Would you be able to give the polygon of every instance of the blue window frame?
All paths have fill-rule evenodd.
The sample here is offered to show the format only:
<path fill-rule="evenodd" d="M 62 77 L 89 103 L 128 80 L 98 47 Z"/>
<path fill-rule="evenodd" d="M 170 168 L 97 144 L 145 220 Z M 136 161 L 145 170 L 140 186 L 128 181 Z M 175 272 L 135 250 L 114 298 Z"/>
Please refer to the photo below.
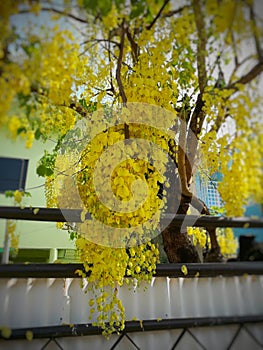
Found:
<path fill-rule="evenodd" d="M 0 193 L 3 193 L 8 190 L 15 190 L 20 189 L 25 190 L 25 185 L 28 166 L 28 160 L 26 159 L 0 157 Z"/>

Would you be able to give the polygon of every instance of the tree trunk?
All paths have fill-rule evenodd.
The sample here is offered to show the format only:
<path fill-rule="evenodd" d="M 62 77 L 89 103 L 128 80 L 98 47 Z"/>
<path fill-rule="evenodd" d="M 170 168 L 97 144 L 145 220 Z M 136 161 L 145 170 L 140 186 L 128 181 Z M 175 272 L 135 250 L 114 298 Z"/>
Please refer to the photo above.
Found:
<path fill-rule="evenodd" d="M 164 250 L 170 263 L 196 263 L 201 262 L 200 258 L 196 249 L 187 233 L 186 229 L 182 229 L 180 225 L 173 220 L 172 220 L 170 224 L 162 231 L 162 235 Z M 211 245 L 211 249 L 205 254 L 204 259 L 205 262 L 220 262 L 223 260 L 217 240 L 216 235 L 216 228 L 207 228 L 207 231 L 210 237 Z M 188 197 L 182 196 L 180 202 L 180 204 L 176 213 L 186 215 L 190 205 L 190 201 Z M 191 201 L 191 204 L 199 210 L 203 214 L 209 215 L 209 210 L 203 202 L 196 198 Z M 199 206 L 203 206 L 202 210 Z"/>
<path fill-rule="evenodd" d="M 201 262 L 196 249 L 192 243 L 191 240 L 186 231 L 181 231 L 181 228 L 173 219 L 170 224 L 162 231 L 162 236 L 163 240 L 164 250 L 166 252 L 168 259 L 170 263 L 177 263 L 182 262 L 187 263 Z M 181 202 L 177 211 L 177 214 L 182 214 L 186 215 L 187 211 L 189 207 L 189 203 L 185 202 L 183 198 L 182 198 Z"/>

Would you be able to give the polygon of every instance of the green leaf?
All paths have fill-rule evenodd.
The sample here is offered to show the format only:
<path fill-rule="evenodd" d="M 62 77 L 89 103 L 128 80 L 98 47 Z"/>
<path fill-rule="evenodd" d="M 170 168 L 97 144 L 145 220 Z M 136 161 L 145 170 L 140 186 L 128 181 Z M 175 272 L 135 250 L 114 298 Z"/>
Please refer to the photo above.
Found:
<path fill-rule="evenodd" d="M 46 176 L 50 176 L 52 175 L 54 171 L 51 169 L 47 167 L 42 164 L 38 166 L 36 170 L 37 175 L 40 176 L 44 177 Z"/>
<path fill-rule="evenodd" d="M 102 15 L 105 16 L 109 13 L 112 7 L 112 1 L 110 0 L 98 0 L 98 5 Z"/>
<path fill-rule="evenodd" d="M 26 132 L 28 130 L 24 127 L 21 127 L 17 129 L 17 133 L 18 135 L 22 133 L 22 132 Z"/>
<path fill-rule="evenodd" d="M 123 5 L 125 1 L 123 0 L 115 0 L 116 7 L 119 9 L 121 8 L 121 5 Z"/>
<path fill-rule="evenodd" d="M 88 106 L 85 99 L 83 98 L 84 99 L 80 99 L 79 102 L 84 108 L 88 109 Z"/>
<path fill-rule="evenodd" d="M 9 191 L 5 191 L 5 196 L 6 198 L 10 198 L 14 197 L 14 191 L 8 190 Z"/>
<path fill-rule="evenodd" d="M 42 135 L 42 134 L 39 128 L 35 131 L 35 139 L 38 140 L 39 140 Z"/>
<path fill-rule="evenodd" d="M 22 193 L 25 195 L 23 196 L 28 197 L 32 197 L 31 193 L 27 191 L 26 191 Z"/>
<path fill-rule="evenodd" d="M 141 1 L 133 0 L 130 2 L 132 3 L 132 7 L 130 15 L 130 19 L 132 19 L 144 14 L 147 8 L 146 3 L 145 1 L 139 0 Z"/>
<path fill-rule="evenodd" d="M 92 12 L 96 12 L 95 11 L 98 7 L 98 0 L 83 0 L 83 5 L 86 10 L 92 10 Z"/>
<path fill-rule="evenodd" d="M 40 176 L 49 176 L 53 174 L 54 172 L 55 162 L 56 156 L 56 152 L 50 153 L 45 150 L 44 152 L 44 156 L 39 160 L 39 163 L 36 169 L 36 173 Z"/>
<path fill-rule="evenodd" d="M 112 4 L 112 0 L 84 0 L 83 3 L 84 8 L 88 11 L 89 11 L 95 15 L 96 15 L 101 12 L 102 16 L 106 16 L 109 12 L 111 10 Z"/>
<path fill-rule="evenodd" d="M 74 241 L 78 236 L 78 233 L 74 231 L 72 232 L 70 232 L 70 240 Z"/>

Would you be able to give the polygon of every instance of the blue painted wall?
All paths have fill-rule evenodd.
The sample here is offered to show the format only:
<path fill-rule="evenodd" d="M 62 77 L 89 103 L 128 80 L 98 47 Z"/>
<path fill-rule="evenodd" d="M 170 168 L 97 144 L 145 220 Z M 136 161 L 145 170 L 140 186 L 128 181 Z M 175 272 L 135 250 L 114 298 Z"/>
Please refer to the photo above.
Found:
<path fill-rule="evenodd" d="M 234 230 L 235 236 L 239 237 L 241 235 L 254 235 L 256 241 L 263 241 L 263 228 L 245 228 L 247 229 L 239 228 L 235 228 Z M 254 203 L 247 206 L 246 209 L 244 216 L 253 217 L 263 217 L 262 206 L 263 205 L 255 204 Z"/>

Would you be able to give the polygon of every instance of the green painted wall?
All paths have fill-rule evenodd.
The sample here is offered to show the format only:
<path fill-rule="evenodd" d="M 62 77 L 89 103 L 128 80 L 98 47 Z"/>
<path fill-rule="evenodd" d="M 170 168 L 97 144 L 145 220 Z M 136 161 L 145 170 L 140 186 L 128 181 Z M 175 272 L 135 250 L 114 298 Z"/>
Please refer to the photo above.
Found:
<path fill-rule="evenodd" d="M 26 149 L 22 141 L 12 141 L 6 137 L 6 131 L 2 129 L 0 132 L 0 157 L 9 157 L 29 159 L 28 170 L 26 184 L 26 190 L 35 187 L 40 186 L 41 187 L 30 190 L 32 197 L 26 198 L 25 202 L 27 206 L 31 205 L 35 207 L 45 207 L 44 187 L 42 186 L 44 183 L 44 179 L 38 176 L 35 171 L 37 162 L 41 158 L 44 149 L 51 150 L 54 144 L 51 141 L 44 144 L 38 141 L 35 141 L 31 149 Z M 38 222 L 22 221 L 23 220 L 17 222 L 17 231 L 20 235 L 20 239 L 19 248 L 35 248 L 39 249 L 50 248 L 70 249 L 74 248 L 74 243 L 69 238 L 67 231 L 57 229 L 55 223 L 49 222 Z M 3 247 L 5 230 L 5 220 L 0 218 L 0 247 Z M 0 205 L 13 205 L 13 199 L 7 198 L 2 194 L 0 194 Z M 0 169 L 0 171 L 4 171 L 4 169 Z"/>

